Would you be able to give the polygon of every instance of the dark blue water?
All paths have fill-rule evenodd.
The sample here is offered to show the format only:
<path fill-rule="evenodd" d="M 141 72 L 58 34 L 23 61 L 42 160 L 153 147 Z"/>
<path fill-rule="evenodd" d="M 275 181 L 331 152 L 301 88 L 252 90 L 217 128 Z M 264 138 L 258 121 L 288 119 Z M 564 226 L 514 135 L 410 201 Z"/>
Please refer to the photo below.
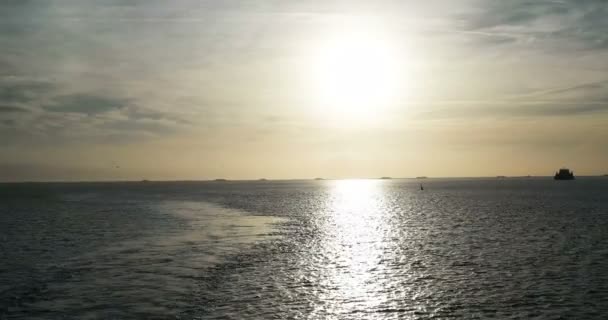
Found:
<path fill-rule="evenodd" d="M 0 318 L 16 319 L 360 319 L 445 318 L 556 318 L 602 319 L 608 312 L 608 178 L 583 178 L 573 181 L 555 181 L 543 178 L 519 179 L 457 179 L 223 182 L 80 183 L 68 184 L 0 184 Z"/>

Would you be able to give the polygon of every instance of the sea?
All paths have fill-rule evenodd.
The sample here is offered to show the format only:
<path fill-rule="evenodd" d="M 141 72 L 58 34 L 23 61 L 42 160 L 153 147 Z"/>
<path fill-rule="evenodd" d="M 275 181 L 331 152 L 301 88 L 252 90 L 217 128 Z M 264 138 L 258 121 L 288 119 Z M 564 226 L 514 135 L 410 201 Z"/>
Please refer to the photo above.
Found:
<path fill-rule="evenodd" d="M 400 179 L 257 181 L 57 183 L 0 183 L 0 319 L 489 319 L 606 319 L 608 315 L 608 177 L 580 177 L 573 181 L 555 181 L 549 177 L 516 178 Z"/>

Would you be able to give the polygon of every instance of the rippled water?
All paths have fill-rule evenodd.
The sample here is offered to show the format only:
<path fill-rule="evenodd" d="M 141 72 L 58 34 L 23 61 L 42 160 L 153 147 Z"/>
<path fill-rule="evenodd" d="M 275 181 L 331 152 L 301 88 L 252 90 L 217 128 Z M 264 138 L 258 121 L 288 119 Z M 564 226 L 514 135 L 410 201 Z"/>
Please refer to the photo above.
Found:
<path fill-rule="evenodd" d="M 0 184 L 0 318 L 77 319 L 133 318 L 178 319 L 332 319 L 473 318 L 604 318 L 608 311 L 608 179 L 588 178 L 560 182 L 535 177 L 531 179 L 457 179 L 302 181 L 66 184 Z"/>

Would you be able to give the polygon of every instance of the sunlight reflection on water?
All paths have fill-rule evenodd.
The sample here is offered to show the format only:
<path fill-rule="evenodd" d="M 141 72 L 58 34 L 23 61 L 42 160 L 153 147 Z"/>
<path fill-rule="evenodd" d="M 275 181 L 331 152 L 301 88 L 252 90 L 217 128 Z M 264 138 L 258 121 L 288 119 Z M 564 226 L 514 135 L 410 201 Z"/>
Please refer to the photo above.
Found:
<path fill-rule="evenodd" d="M 385 251 L 383 247 L 384 239 L 392 233 L 391 226 L 386 217 L 388 211 L 382 210 L 386 201 L 384 192 L 385 184 L 378 180 L 343 180 L 331 182 L 330 191 L 330 196 L 327 201 L 325 212 L 328 216 L 323 227 L 324 240 L 321 249 L 324 255 L 335 257 L 336 264 L 327 270 L 324 287 L 330 287 L 335 290 L 324 291 L 320 299 L 328 302 L 333 314 L 353 313 L 359 310 L 372 310 L 377 308 L 386 301 L 390 300 L 386 292 L 380 287 L 376 275 L 384 273 L 382 269 Z"/>

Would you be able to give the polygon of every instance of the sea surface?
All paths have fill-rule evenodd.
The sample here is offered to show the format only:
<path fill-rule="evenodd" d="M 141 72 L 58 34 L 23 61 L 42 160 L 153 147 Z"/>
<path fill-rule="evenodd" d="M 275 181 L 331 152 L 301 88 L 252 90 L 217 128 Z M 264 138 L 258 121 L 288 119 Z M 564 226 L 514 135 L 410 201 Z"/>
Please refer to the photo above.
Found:
<path fill-rule="evenodd" d="M 427 319 L 431 318 L 500 319 L 606 319 L 608 315 L 608 178 L 583 177 L 573 181 L 554 181 L 548 178 L 341 180 L 307 181 L 48 183 L 0 184 L 0 319 Z"/>

